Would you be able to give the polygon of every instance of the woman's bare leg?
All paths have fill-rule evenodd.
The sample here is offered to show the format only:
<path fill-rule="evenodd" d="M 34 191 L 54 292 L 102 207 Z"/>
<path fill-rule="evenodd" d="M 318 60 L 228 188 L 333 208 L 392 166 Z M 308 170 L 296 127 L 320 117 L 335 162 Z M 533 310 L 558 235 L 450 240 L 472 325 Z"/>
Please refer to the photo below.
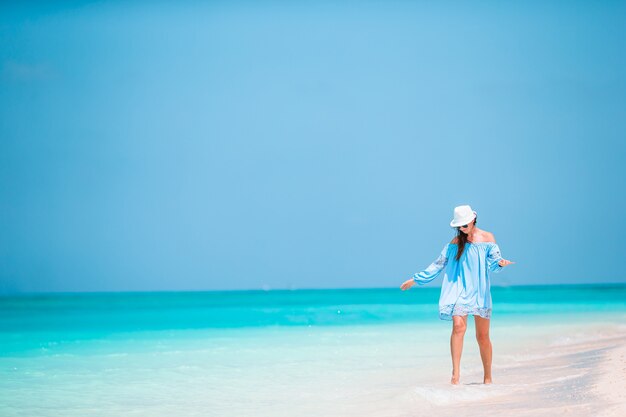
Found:
<path fill-rule="evenodd" d="M 467 316 L 452 316 L 453 322 L 453 328 L 450 341 L 453 369 L 453 374 L 451 380 L 451 384 L 458 384 L 460 377 L 460 363 L 463 345 L 463 340 L 467 325 Z"/>
<path fill-rule="evenodd" d="M 489 335 L 489 328 L 490 320 L 481 317 L 477 315 L 474 315 L 476 330 L 476 338 L 479 345 L 481 358 L 483 363 L 484 373 L 484 383 L 488 384 L 492 383 L 491 367 L 492 361 L 492 346 Z"/>

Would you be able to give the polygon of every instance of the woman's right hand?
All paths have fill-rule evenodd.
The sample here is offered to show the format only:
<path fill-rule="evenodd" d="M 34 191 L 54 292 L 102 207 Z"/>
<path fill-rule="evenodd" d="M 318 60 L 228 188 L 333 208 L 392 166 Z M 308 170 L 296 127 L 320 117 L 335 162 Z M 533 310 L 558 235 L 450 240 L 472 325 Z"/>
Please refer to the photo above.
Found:
<path fill-rule="evenodd" d="M 406 281 L 400 287 L 403 291 L 411 288 L 415 283 L 414 279 L 410 279 Z"/>

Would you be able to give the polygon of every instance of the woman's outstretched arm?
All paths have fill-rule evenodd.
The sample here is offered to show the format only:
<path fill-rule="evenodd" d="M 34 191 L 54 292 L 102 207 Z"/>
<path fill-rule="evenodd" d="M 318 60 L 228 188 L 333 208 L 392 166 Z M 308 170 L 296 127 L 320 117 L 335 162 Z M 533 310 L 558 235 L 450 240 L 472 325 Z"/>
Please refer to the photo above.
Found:
<path fill-rule="evenodd" d="M 447 254 L 448 244 L 446 244 L 439 255 L 438 258 L 425 269 L 419 272 L 414 274 L 412 278 L 406 281 L 402 284 L 400 288 L 404 290 L 411 288 L 415 283 L 422 285 L 432 281 L 440 274 L 447 264 L 448 260 Z"/>

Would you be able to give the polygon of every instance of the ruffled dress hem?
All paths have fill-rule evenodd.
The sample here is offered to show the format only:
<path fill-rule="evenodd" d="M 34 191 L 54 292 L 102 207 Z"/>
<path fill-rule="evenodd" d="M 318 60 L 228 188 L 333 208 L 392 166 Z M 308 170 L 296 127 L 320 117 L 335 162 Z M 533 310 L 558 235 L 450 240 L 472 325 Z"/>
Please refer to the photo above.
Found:
<path fill-rule="evenodd" d="M 467 304 L 451 304 L 440 307 L 439 312 L 439 316 L 441 320 L 446 320 L 451 321 L 453 316 L 479 315 L 481 317 L 486 319 L 490 319 L 492 310 L 491 308 L 483 307 L 479 307 Z"/>

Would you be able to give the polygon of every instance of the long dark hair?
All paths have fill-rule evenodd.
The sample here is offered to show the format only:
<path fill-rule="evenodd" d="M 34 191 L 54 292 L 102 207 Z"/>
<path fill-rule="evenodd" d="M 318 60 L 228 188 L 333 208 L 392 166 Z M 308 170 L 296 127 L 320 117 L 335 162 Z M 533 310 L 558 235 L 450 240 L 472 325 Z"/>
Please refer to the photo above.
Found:
<path fill-rule="evenodd" d="M 468 240 L 467 234 L 463 233 L 459 227 L 456 228 L 457 232 L 457 248 L 458 246 L 457 253 L 455 258 L 458 262 L 464 250 L 466 244 Z M 477 221 L 477 216 L 476 216 L 472 223 L 475 225 Z"/>

